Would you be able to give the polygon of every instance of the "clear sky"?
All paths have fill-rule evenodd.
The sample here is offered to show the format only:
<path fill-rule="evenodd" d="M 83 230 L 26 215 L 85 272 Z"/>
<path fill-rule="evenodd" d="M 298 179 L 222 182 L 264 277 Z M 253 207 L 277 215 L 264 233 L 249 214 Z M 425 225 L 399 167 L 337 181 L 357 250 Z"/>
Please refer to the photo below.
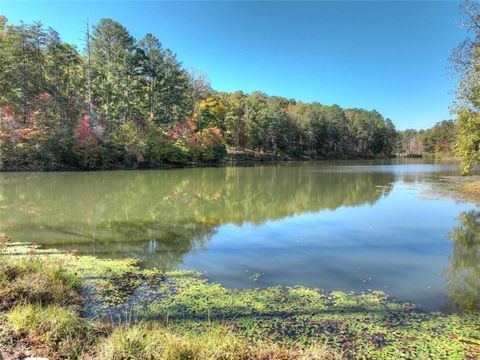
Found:
<path fill-rule="evenodd" d="M 47 2 L 43 1 L 0 0 L 0 12 L 12 22 L 40 20 L 60 32 L 63 40 L 82 46 L 86 20 L 93 24 L 103 17 L 109 17 L 122 23 L 137 39 L 150 32 L 157 36 L 165 47 L 171 48 L 186 68 L 194 67 L 207 72 L 214 89 L 228 91 L 241 90 L 248 92 L 259 90 L 271 95 L 279 95 L 304 101 L 377 110 L 394 121 L 398 129 L 430 127 L 437 122 L 451 117 L 449 111 L 456 82 L 450 76 L 448 57 L 455 46 L 467 35 L 460 25 L 459 2 L 271 2 L 225 2 L 93 1 L 74 2 L 70 1 Z"/>

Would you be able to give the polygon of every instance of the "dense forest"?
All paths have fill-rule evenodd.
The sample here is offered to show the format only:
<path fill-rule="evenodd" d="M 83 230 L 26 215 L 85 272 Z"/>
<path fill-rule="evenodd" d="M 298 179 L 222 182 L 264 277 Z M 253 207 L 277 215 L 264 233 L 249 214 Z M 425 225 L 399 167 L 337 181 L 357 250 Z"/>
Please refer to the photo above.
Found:
<path fill-rule="evenodd" d="M 409 129 L 398 132 L 397 143 L 397 154 L 405 156 L 415 156 L 428 155 L 440 157 L 447 157 L 454 156 L 455 144 L 457 137 L 457 126 L 455 120 L 445 120 L 438 123 L 431 128 L 423 130 Z"/>
<path fill-rule="evenodd" d="M 336 105 L 328 106 L 317 103 L 310 104 L 257 92 L 246 94 L 241 92 L 227 93 L 213 91 L 202 72 L 185 70 L 171 50 L 163 48 L 159 40 L 149 33 L 137 41 L 120 23 L 104 18 L 90 31 L 87 26 L 84 49 L 80 52 L 74 45 L 63 42 L 56 31 L 39 23 L 13 25 L 0 16 L 0 165 L 2 169 L 55 169 L 70 168 L 93 169 L 142 167 L 158 167 L 170 164 L 183 164 L 221 161 L 228 154 L 234 157 L 246 154 L 284 158 L 358 158 L 387 157 L 393 155 L 396 147 L 397 133 L 392 122 L 377 112 L 360 109 L 343 109 Z"/>

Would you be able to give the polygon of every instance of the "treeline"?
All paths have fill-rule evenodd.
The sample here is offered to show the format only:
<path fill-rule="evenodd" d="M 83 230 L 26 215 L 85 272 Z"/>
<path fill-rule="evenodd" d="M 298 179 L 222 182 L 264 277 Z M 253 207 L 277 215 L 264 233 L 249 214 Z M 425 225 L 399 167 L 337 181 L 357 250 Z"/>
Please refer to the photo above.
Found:
<path fill-rule="evenodd" d="M 445 120 L 438 123 L 431 128 L 424 130 L 409 129 L 398 132 L 397 154 L 404 156 L 418 156 L 427 154 L 442 157 L 454 155 L 455 145 L 457 134 L 457 126 L 455 120 Z"/>
<path fill-rule="evenodd" d="M 346 158 L 390 157 L 395 151 L 396 133 L 393 123 L 377 112 L 358 109 L 343 109 L 336 105 L 327 106 L 316 103 L 308 104 L 260 93 L 245 94 L 241 92 L 223 93 L 213 91 L 202 74 L 184 69 L 171 50 L 163 48 L 158 39 L 149 33 L 139 40 L 134 39 L 125 27 L 111 19 L 103 19 L 86 34 L 85 50 L 81 53 L 73 45 L 63 42 L 56 30 L 43 28 L 41 23 L 13 25 L 7 23 L 6 17 L 0 17 L 0 166 L 4 169 L 27 169 L 157 167 L 167 164 L 178 164 L 221 161 L 228 153 L 237 154 L 245 153 L 268 154 L 279 157 Z"/>

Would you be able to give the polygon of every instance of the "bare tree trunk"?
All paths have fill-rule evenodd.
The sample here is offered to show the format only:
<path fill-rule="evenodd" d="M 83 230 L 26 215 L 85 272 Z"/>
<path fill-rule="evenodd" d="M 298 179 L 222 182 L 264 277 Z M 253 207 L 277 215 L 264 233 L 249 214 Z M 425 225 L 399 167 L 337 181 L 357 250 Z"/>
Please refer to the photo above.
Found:
<path fill-rule="evenodd" d="M 87 82 L 88 104 L 88 112 L 90 120 L 90 125 L 93 132 L 96 137 L 99 138 L 101 137 L 101 132 L 94 112 L 93 103 L 92 79 L 91 62 L 90 39 L 89 23 L 87 19 L 86 43 L 87 51 Z"/>

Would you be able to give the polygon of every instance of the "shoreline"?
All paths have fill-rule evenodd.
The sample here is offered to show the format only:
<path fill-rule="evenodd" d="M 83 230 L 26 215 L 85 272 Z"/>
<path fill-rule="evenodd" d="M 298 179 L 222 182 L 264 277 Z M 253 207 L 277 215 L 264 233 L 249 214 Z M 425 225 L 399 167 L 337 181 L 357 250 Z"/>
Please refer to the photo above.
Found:
<path fill-rule="evenodd" d="M 7 354 L 42 355 L 53 359 L 65 357 L 73 359 L 104 359 L 121 358 L 134 344 L 157 353 L 144 353 L 145 358 L 159 358 L 167 351 L 181 351 L 172 344 L 165 345 L 162 339 L 170 336 L 190 350 L 193 358 L 232 359 L 351 359 L 360 357 L 392 359 L 404 356 L 413 358 L 426 357 L 474 358 L 480 354 L 480 316 L 474 313 L 454 314 L 421 311 L 412 303 L 395 301 L 382 291 L 372 291 L 363 293 L 327 292 L 317 289 L 298 286 L 248 289 L 228 289 L 217 283 L 210 282 L 199 273 L 192 270 L 163 271 L 142 268 L 138 260 L 128 259 L 116 260 L 77 255 L 73 252 L 60 252 L 10 242 L 0 249 L 0 264 L 3 273 L 15 275 L 1 278 L 0 317 L 4 330 L 0 332 L 0 349 L 8 360 Z M 237 340 L 235 349 L 229 348 L 233 339 Z M 64 328 L 56 326 L 62 320 Z M 206 340 L 216 339 L 214 345 Z"/>
<path fill-rule="evenodd" d="M 264 157 L 248 159 L 236 158 L 227 158 L 218 162 L 202 163 L 202 162 L 178 164 L 165 164 L 159 167 L 122 167 L 96 168 L 88 169 L 76 167 L 33 168 L 16 169 L 8 168 L 0 168 L 0 173 L 44 172 L 95 172 L 110 171 L 165 170 L 179 169 L 206 168 L 220 168 L 232 166 L 245 167 L 267 165 L 276 165 L 298 163 L 332 162 L 363 161 L 390 161 L 394 160 L 415 161 L 436 161 L 452 163 L 457 163 L 456 159 L 450 158 L 414 157 L 404 156 L 361 158 L 329 158 L 295 157 L 297 158 L 283 157 L 273 158 L 269 155 Z"/>

